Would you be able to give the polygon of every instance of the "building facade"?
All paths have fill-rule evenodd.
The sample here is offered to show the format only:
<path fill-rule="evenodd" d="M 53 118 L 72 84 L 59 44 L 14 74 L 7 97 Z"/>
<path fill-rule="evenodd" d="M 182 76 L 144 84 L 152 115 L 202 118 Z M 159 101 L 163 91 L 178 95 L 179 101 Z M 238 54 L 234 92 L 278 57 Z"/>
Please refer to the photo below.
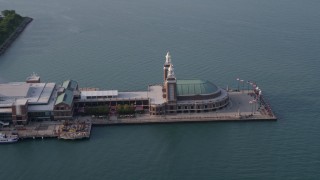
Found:
<path fill-rule="evenodd" d="M 79 89 L 78 83 L 73 80 L 66 80 L 60 86 L 53 83 L 40 83 L 40 77 L 34 73 L 23 82 L 15 82 L 0 84 L 0 123 L 27 124 L 29 120 L 33 121 L 54 120 L 64 120 L 73 119 L 74 114 L 81 114 L 86 107 L 94 107 L 103 106 L 111 109 L 120 105 L 127 105 L 134 106 L 136 110 L 149 112 L 150 115 L 160 115 L 184 113 L 197 113 L 214 111 L 226 107 L 229 103 L 229 96 L 227 91 L 206 80 L 192 79 L 180 79 L 176 77 L 170 53 L 168 52 L 165 57 L 165 62 L 163 68 L 163 83 L 149 86 L 147 91 L 121 92 L 117 90 L 100 90 L 96 88 L 87 88 Z"/>
<path fill-rule="evenodd" d="M 166 58 L 163 69 L 164 69 L 164 76 L 162 90 L 162 96 L 164 99 L 163 103 L 150 103 L 149 111 L 150 115 L 162 115 L 166 114 L 187 113 L 197 113 L 214 111 L 226 107 L 229 103 L 229 97 L 227 91 L 206 80 L 192 79 L 183 79 L 181 80 L 176 78 L 170 54 L 168 51 Z"/>
<path fill-rule="evenodd" d="M 40 77 L 34 73 L 27 78 L 25 82 L 14 82 L 4 83 L 0 84 L 0 123 L 11 123 L 17 125 L 23 124 L 27 124 L 30 119 L 35 121 L 42 120 L 53 120 L 53 110 L 54 104 L 56 97 L 56 83 L 40 83 Z"/>
<path fill-rule="evenodd" d="M 77 82 L 73 80 L 65 80 L 62 85 L 59 89 L 58 91 L 58 95 L 54 106 L 54 120 L 68 120 L 73 118 L 74 106 L 74 100 L 80 98 L 80 95 Z"/>

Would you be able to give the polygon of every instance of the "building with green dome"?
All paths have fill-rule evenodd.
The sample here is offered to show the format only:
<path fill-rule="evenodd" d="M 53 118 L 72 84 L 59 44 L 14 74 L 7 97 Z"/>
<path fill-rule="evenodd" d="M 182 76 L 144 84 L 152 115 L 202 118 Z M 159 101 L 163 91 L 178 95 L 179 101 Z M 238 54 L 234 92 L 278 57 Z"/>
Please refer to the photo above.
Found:
<path fill-rule="evenodd" d="M 194 113 L 207 112 L 214 111 L 226 107 L 229 103 L 229 99 L 228 92 L 225 90 L 216 86 L 216 85 L 211 82 L 207 80 L 193 79 L 177 79 L 174 72 L 174 69 L 169 51 L 166 56 L 166 60 L 164 66 L 164 80 L 162 88 L 162 96 L 163 100 L 162 103 L 150 103 L 149 108 L 150 115 L 162 115 L 166 114 L 187 113 Z"/>
<path fill-rule="evenodd" d="M 194 96 L 200 95 L 202 95 L 197 98 L 201 99 L 206 99 L 211 97 L 211 98 L 219 96 L 220 94 L 219 88 L 214 84 L 209 81 L 202 80 L 196 79 L 188 79 L 184 80 L 177 80 L 177 92 L 178 100 L 190 100 L 190 96 L 192 101 L 193 98 L 194 100 Z"/>

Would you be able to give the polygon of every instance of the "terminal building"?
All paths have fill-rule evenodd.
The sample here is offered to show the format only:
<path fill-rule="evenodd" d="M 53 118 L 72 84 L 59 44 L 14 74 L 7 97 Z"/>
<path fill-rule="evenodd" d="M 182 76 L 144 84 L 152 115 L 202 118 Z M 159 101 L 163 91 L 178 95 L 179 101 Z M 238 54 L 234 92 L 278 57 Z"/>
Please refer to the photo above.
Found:
<path fill-rule="evenodd" d="M 40 83 L 40 77 L 34 74 L 27 78 L 25 82 L 13 82 L 0 84 L 0 122 L 18 124 L 25 124 L 29 121 L 56 120 L 64 120 L 73 119 L 74 115 L 82 111 L 87 107 L 92 107 L 106 105 L 105 107 L 116 109 L 116 105 L 132 105 L 136 110 L 148 112 L 151 115 L 161 115 L 183 113 L 197 113 L 214 111 L 226 107 L 229 103 L 229 97 L 227 91 L 206 80 L 192 79 L 180 79 L 176 77 L 170 55 L 168 51 L 166 56 L 163 71 L 163 82 L 156 85 L 149 85 L 147 91 L 121 92 L 117 90 L 101 90 L 94 88 L 79 88 L 78 83 L 73 80 L 66 80 L 60 85 L 53 83 Z"/>
<path fill-rule="evenodd" d="M 0 121 L 5 123 L 9 122 L 15 124 L 20 125 L 26 124 L 30 120 L 39 120 L 37 119 L 46 120 L 53 120 L 53 113 L 54 105 L 57 96 L 56 85 L 55 83 L 40 83 L 40 77 L 33 73 L 31 76 L 27 78 L 25 82 L 12 82 L 0 84 Z"/>
<path fill-rule="evenodd" d="M 119 104 L 123 104 L 134 105 L 138 109 L 143 109 L 149 112 L 150 115 L 159 115 L 183 113 L 196 113 L 214 111 L 227 106 L 229 102 L 229 97 L 227 91 L 206 80 L 192 79 L 177 79 L 174 72 L 174 68 L 171 59 L 170 53 L 168 51 L 163 69 L 163 83 L 156 85 L 149 85 L 147 91 L 131 92 L 118 92 L 117 90 L 101 91 L 94 89 L 86 89 L 80 90 L 80 99 L 75 100 L 76 107 L 82 107 L 104 105 L 108 105 L 109 107 L 116 106 Z"/>
<path fill-rule="evenodd" d="M 80 94 L 77 81 L 71 80 L 67 80 L 63 82 L 61 87 L 58 87 L 57 97 L 54 106 L 53 114 L 54 116 L 54 120 L 62 120 L 71 119 L 73 118 L 74 106 L 74 100 L 79 99 L 80 95 Z"/>
<path fill-rule="evenodd" d="M 74 100 L 80 98 L 80 93 L 78 89 L 78 83 L 72 80 L 68 80 L 64 81 L 62 85 L 58 85 L 55 83 L 40 83 L 40 77 L 33 73 L 31 76 L 27 78 L 25 82 L 12 82 L 0 84 L 0 124 L 12 123 L 16 125 L 23 125 L 28 123 L 28 121 L 40 121 L 63 120 L 73 119 L 74 105 Z"/>

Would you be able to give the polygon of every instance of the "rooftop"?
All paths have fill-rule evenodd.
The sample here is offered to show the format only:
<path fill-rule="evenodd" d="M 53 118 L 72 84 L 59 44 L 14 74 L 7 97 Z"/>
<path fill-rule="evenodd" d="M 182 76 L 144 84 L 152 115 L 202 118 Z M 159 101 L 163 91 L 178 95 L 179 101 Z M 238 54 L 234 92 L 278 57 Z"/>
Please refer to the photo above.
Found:
<path fill-rule="evenodd" d="M 15 101 L 15 105 L 26 105 L 28 101 L 28 99 L 18 99 Z"/>
<path fill-rule="evenodd" d="M 0 97 L 8 99 L 6 98 L 10 98 L 9 99 L 11 98 L 26 97 L 28 97 L 27 96 L 30 86 L 31 85 L 24 82 L 10 82 L 12 83 L 8 83 L 0 84 Z"/>
<path fill-rule="evenodd" d="M 54 89 L 48 103 L 46 104 L 30 104 L 29 102 L 28 108 L 28 112 L 32 112 L 37 111 L 35 112 L 44 111 L 52 111 L 54 108 L 55 101 L 57 96 L 57 91 L 58 90 Z"/>
<path fill-rule="evenodd" d="M 63 82 L 62 87 L 66 89 L 68 89 L 72 91 L 76 90 L 76 89 L 78 85 L 78 83 L 76 81 L 72 80 L 67 80 Z"/>
<path fill-rule="evenodd" d="M 12 113 L 12 108 L 0 108 L 0 113 Z"/>
<path fill-rule="evenodd" d="M 48 103 L 48 102 L 55 87 L 55 83 L 32 83 L 30 87 L 29 92 L 27 98 L 28 100 L 29 98 L 29 104 L 44 104 Z"/>
<path fill-rule="evenodd" d="M 81 91 L 81 99 L 86 99 L 88 97 L 110 97 L 114 98 L 118 96 L 118 91 L 116 90 L 107 90 L 103 91 Z"/>
<path fill-rule="evenodd" d="M 160 85 L 152 85 L 154 86 L 149 86 L 149 90 L 148 95 L 150 99 L 150 104 L 162 104 L 166 101 L 165 100 L 162 95 L 163 95 L 162 88 L 162 86 Z"/>
<path fill-rule="evenodd" d="M 205 103 L 219 102 L 227 97 L 228 97 L 228 92 L 226 90 L 219 88 L 219 89 L 221 93 L 221 95 L 212 99 L 208 98 L 210 99 L 202 100 L 180 100 L 179 99 L 178 104 L 190 104 Z"/>
<path fill-rule="evenodd" d="M 29 104 L 47 104 L 55 87 L 55 83 L 34 83 L 16 82 L 12 82 L 14 83 L 10 83 L 0 84 L 0 98 L 1 104 L 12 104 L 15 100 L 16 99 L 27 99 Z"/>
<path fill-rule="evenodd" d="M 124 92 L 119 92 L 116 90 L 95 91 L 94 90 L 86 91 L 81 91 L 81 100 L 79 101 L 92 101 L 108 99 L 127 100 L 148 100 L 150 99 L 151 104 L 161 104 L 165 102 L 165 100 L 162 96 L 162 86 L 160 85 L 151 85 L 153 86 L 149 86 L 149 91 L 144 91 Z M 92 98 L 93 97 L 97 97 L 96 98 Z M 87 98 L 90 97 L 92 97 L 91 98 Z"/>
<path fill-rule="evenodd" d="M 193 79 L 189 79 L 191 80 L 177 80 L 177 96 L 185 96 L 202 95 L 211 94 L 216 92 L 219 90 L 218 87 L 209 81 L 203 80 Z"/>
<path fill-rule="evenodd" d="M 59 103 L 64 103 L 70 106 L 71 106 L 71 105 L 73 101 L 73 92 L 70 90 L 66 90 L 66 91 L 58 96 L 56 101 L 55 104 L 56 105 L 61 104 Z"/>
<path fill-rule="evenodd" d="M 148 99 L 148 95 L 147 91 L 138 91 L 134 92 L 119 92 L 119 94 L 117 98 L 120 98 L 128 100 L 131 99 Z"/>

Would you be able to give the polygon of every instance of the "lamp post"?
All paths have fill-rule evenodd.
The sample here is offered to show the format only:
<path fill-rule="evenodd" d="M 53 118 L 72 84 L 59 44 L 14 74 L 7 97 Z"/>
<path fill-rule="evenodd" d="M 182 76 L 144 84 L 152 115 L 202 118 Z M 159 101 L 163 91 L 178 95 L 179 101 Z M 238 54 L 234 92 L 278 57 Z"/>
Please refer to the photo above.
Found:
<path fill-rule="evenodd" d="M 256 110 L 256 105 L 257 101 L 255 99 L 251 101 L 253 102 L 251 103 L 254 103 L 254 109 L 253 114 L 255 114 Z M 252 105 L 252 107 L 253 107 L 253 106 Z"/>
<path fill-rule="evenodd" d="M 216 111 L 216 117 L 218 120 L 218 109 L 214 110 Z"/>
<path fill-rule="evenodd" d="M 260 97 L 258 96 L 259 94 L 258 95 L 259 91 L 259 87 L 257 85 L 255 88 L 255 94 L 258 100 L 260 100 L 258 98 Z"/>
<path fill-rule="evenodd" d="M 259 92 L 260 90 L 258 86 L 257 85 L 254 89 L 255 93 L 255 97 L 257 98 L 255 98 L 258 103 L 260 103 L 261 100 L 260 99 Z"/>
<path fill-rule="evenodd" d="M 238 93 L 239 91 L 239 83 L 240 79 L 239 78 L 235 79 L 238 81 Z"/>
<path fill-rule="evenodd" d="M 255 83 L 251 82 L 250 81 L 250 85 L 252 86 L 253 89 L 253 84 Z"/>
<path fill-rule="evenodd" d="M 263 90 L 259 89 L 259 109 L 261 106 L 262 102 L 261 101 L 262 91 Z"/>
<path fill-rule="evenodd" d="M 252 111 L 251 115 L 253 115 L 253 101 L 249 101 L 249 105 L 250 103 L 252 107 Z"/>
<path fill-rule="evenodd" d="M 249 87 L 250 81 L 247 81 L 247 85 L 248 95 L 249 93 Z"/>
<path fill-rule="evenodd" d="M 240 80 L 242 84 L 242 94 L 244 90 L 244 80 Z"/>

